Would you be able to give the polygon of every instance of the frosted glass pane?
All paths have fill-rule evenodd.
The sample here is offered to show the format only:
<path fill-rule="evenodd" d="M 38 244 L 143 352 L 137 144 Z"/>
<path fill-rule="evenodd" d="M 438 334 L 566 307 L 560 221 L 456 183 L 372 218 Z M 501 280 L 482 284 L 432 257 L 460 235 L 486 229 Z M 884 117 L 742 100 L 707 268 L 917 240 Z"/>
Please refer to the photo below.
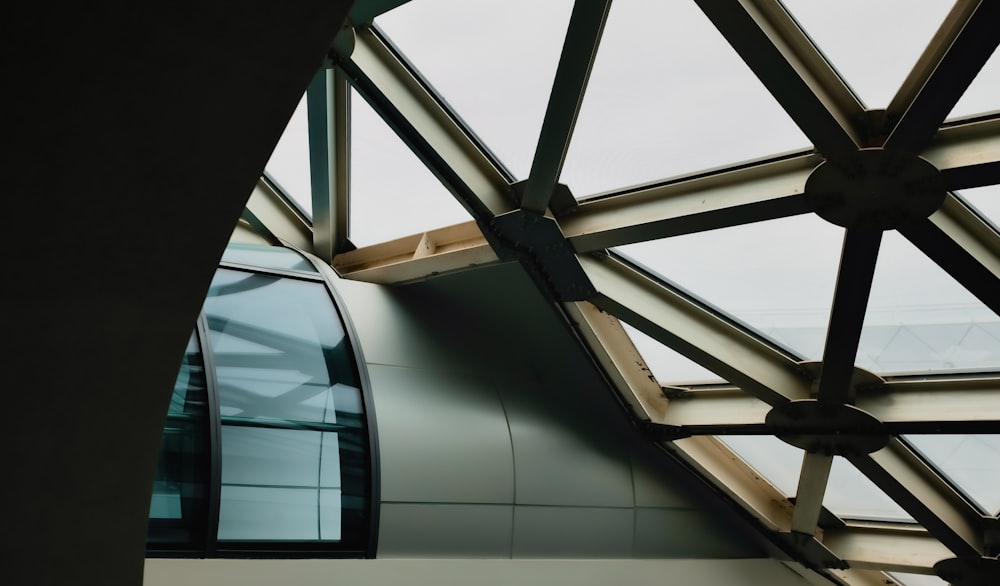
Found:
<path fill-rule="evenodd" d="M 719 376 L 631 326 L 626 323 L 622 322 L 623 327 L 653 375 L 661 385 L 678 384 L 698 382 L 724 382 Z"/>
<path fill-rule="evenodd" d="M 329 432 L 322 433 L 322 457 L 320 465 L 320 485 L 324 487 L 337 488 L 341 487 L 341 471 L 340 456 L 339 437 L 337 433 Z"/>
<path fill-rule="evenodd" d="M 321 489 L 320 494 L 320 539 L 328 541 L 331 540 L 340 540 L 342 533 L 342 494 L 340 489 Z"/>
<path fill-rule="evenodd" d="M 228 486 L 224 484 L 221 491 L 220 516 L 218 534 L 219 540 L 251 540 L 262 541 L 285 540 L 315 540 L 319 538 L 319 511 L 317 489 L 280 488 L 247 486 Z"/>
<path fill-rule="evenodd" d="M 296 430 L 224 426 L 222 428 L 222 483 L 227 484 L 260 484 L 290 486 L 317 486 L 320 460 L 320 432 Z"/>

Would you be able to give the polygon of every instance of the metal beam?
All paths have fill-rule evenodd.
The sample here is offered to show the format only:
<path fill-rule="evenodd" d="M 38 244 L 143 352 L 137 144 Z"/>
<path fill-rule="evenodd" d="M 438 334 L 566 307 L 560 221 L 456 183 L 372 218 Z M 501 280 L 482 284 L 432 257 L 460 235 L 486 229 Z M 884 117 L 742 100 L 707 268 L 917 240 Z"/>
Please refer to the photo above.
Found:
<path fill-rule="evenodd" d="M 849 526 L 829 528 L 824 531 L 823 543 L 839 557 L 848 563 L 852 568 L 912 573 L 933 574 L 933 565 L 939 560 L 953 557 L 953 553 L 924 529 L 912 526 L 882 527 Z"/>
<path fill-rule="evenodd" d="M 358 27 L 352 55 L 336 64 L 388 124 L 478 221 L 486 221 L 498 215 L 514 210 L 513 198 L 508 181 L 464 129 L 417 77 L 370 27 Z"/>
<path fill-rule="evenodd" d="M 684 461 L 755 517 L 768 529 L 785 533 L 791 529 L 793 510 L 792 505 L 786 497 L 718 439 L 711 437 L 694 437 L 667 443 L 666 448 L 675 453 Z"/>
<path fill-rule="evenodd" d="M 342 278 L 382 284 L 398 284 L 425 279 L 433 276 L 498 262 L 498 258 L 490 245 L 483 236 L 475 222 L 460 224 L 413 235 L 339 254 L 334 258 L 332 266 Z"/>
<path fill-rule="evenodd" d="M 926 220 L 900 227 L 899 232 L 910 241 L 993 311 L 1000 315 L 1000 235 L 954 196 L 948 195 L 939 210 Z"/>
<path fill-rule="evenodd" d="M 305 250 L 312 250 L 312 230 L 307 219 L 303 217 L 291 203 L 287 202 L 273 186 L 265 179 L 261 178 L 255 186 L 246 204 L 246 209 L 271 235 L 292 246 Z"/>
<path fill-rule="evenodd" d="M 312 252 L 329 264 L 336 253 L 346 248 L 349 224 L 350 96 L 349 84 L 343 74 L 333 69 L 321 69 L 314 78 L 307 91 L 307 100 L 309 127 L 309 151 L 312 195 L 313 235 Z"/>
<path fill-rule="evenodd" d="M 821 153 L 828 157 L 846 154 L 866 145 L 866 116 L 861 104 L 781 5 L 776 0 L 696 0 L 700 7 L 742 58 Z"/>
<path fill-rule="evenodd" d="M 979 433 L 1000 433 L 1000 377 L 986 375 L 959 377 L 952 376 L 900 378 L 890 379 L 878 386 L 856 388 L 855 405 L 884 423 L 887 432 L 894 434 Z M 713 386 L 678 389 L 668 393 L 669 404 L 661 419 L 652 422 L 673 428 L 677 436 L 702 435 L 774 435 L 782 430 L 764 423 L 771 406 L 733 386 Z"/>
<path fill-rule="evenodd" d="M 892 438 L 886 447 L 871 454 L 860 456 L 847 456 L 851 462 L 917 521 L 957 556 L 981 556 L 984 551 L 983 519 L 980 514 L 931 468 L 897 438 Z"/>
<path fill-rule="evenodd" d="M 800 214 L 812 211 L 811 205 L 803 195 L 806 181 L 812 171 L 823 159 L 811 153 L 796 156 L 753 163 L 744 166 L 669 181 L 620 194 L 582 202 L 573 213 L 560 219 L 563 232 L 578 252 L 589 252 L 620 245 Z"/>
<path fill-rule="evenodd" d="M 945 178 L 947 188 L 953 190 L 971 188 L 1000 183 L 1000 116 L 949 126 L 940 129 L 930 147 L 920 155 L 941 171 Z"/>
<path fill-rule="evenodd" d="M 530 172 L 521 201 L 521 209 L 541 214 L 545 212 L 560 175 L 600 41 L 612 0 L 577 0 L 574 5 L 553 84 Z"/>
<path fill-rule="evenodd" d="M 575 327 L 620 394 L 630 405 L 637 417 L 656 422 L 662 421 L 668 408 L 668 400 L 637 349 L 617 318 L 601 310 L 589 302 L 569 302 L 562 305 Z"/>
<path fill-rule="evenodd" d="M 819 520 L 823 507 L 823 502 L 833 461 L 833 455 L 804 452 L 800 472 L 795 501 L 792 525 L 792 531 L 812 535 L 816 532 Z"/>
<path fill-rule="evenodd" d="M 882 235 L 881 230 L 874 229 L 851 228 L 846 231 L 825 344 L 818 389 L 818 400 L 823 402 L 842 403 L 851 402 L 854 389 L 851 384 L 855 369 L 854 365 L 866 311 Z"/>
<path fill-rule="evenodd" d="M 937 60 L 932 64 L 930 54 L 927 60 L 921 59 L 915 71 L 903 86 L 898 97 L 893 100 L 894 112 L 904 109 L 883 147 L 917 153 L 927 146 L 945 118 L 974 79 L 1000 42 L 996 27 L 1000 19 L 1000 4 L 992 0 L 958 3 L 944 23 L 940 32 L 928 50 Z M 915 94 L 911 88 L 919 87 Z"/>
<path fill-rule="evenodd" d="M 617 258 L 609 257 L 598 259 L 581 255 L 578 260 L 598 293 L 591 302 L 675 350 L 772 405 L 795 399 L 810 398 L 810 383 L 795 361 L 757 338 L 666 285 Z"/>

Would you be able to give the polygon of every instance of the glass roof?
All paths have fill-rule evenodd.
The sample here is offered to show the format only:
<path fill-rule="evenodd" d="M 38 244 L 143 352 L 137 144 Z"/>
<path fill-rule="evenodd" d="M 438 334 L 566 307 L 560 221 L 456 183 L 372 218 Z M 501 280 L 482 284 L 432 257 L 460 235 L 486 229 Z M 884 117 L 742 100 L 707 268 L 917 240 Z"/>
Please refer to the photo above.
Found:
<path fill-rule="evenodd" d="M 1000 339 L 994 338 L 993 333 L 1000 325 L 1000 318 L 936 264 L 896 232 L 890 231 L 884 234 L 876 269 L 857 360 L 860 366 L 876 372 L 915 372 L 1000 369 Z"/>
<path fill-rule="evenodd" d="M 461 205 L 409 148 L 367 103 L 357 93 L 352 91 L 351 108 L 351 214 L 350 240 L 357 246 L 369 245 L 469 220 L 469 215 Z M 392 211 L 392 221 L 387 221 L 385 215 L 388 210 Z"/>
<path fill-rule="evenodd" d="M 905 439 L 936 467 L 943 471 L 950 481 L 981 508 L 984 514 L 993 515 L 1000 513 L 1000 465 L 1000 435 L 909 435 Z"/>
<path fill-rule="evenodd" d="M 843 0 L 836 2 L 817 2 L 810 0 L 782 0 L 785 6 L 858 96 L 870 108 L 886 108 L 948 13 L 954 2 L 943 0 L 916 2 L 905 0 Z M 885 26 L 889 22 L 900 26 Z"/>
<path fill-rule="evenodd" d="M 311 216 L 312 202 L 309 156 L 308 118 L 305 93 L 296 108 L 265 167 L 265 172 L 283 193 L 291 198 L 301 209 Z"/>
<path fill-rule="evenodd" d="M 340 73 L 403 119 L 403 141 L 359 96 L 352 93 L 350 237 L 381 284 L 431 278 L 473 265 L 464 254 L 436 256 L 432 272 L 417 275 L 401 240 L 383 247 L 390 240 L 469 220 L 470 250 L 489 247 L 500 259 L 516 258 L 556 282 L 566 273 L 551 272 L 537 245 L 575 251 L 584 275 L 601 288 L 589 301 L 613 317 L 665 315 L 681 311 L 642 273 L 607 251 L 619 253 L 788 350 L 787 354 L 762 350 L 731 330 L 698 322 L 705 312 L 685 314 L 692 331 L 713 338 L 711 347 L 741 358 L 732 362 L 750 387 L 711 393 L 720 377 L 630 326 L 626 331 L 659 384 L 688 385 L 687 410 L 679 409 L 669 420 L 697 435 L 715 435 L 734 451 L 721 459 L 735 463 L 738 455 L 789 498 L 795 497 L 804 451 L 762 434 L 763 410 L 746 413 L 747 397 L 773 405 L 814 396 L 822 370 L 802 367 L 798 360 L 821 360 L 845 231 L 818 218 L 816 198 L 801 197 L 811 171 L 844 135 L 867 148 L 897 148 L 859 122 L 866 114 L 838 97 L 822 71 L 797 58 L 777 3 L 733 3 L 733 11 L 755 6 L 725 24 L 728 40 L 694 2 L 651 3 L 640 0 L 613 1 L 559 180 L 581 201 L 575 211 L 553 198 L 547 211 L 561 231 L 536 242 L 530 233 L 503 234 L 495 217 L 515 211 L 536 213 L 527 203 L 521 211 L 511 183 L 529 174 L 573 2 L 464 3 L 453 0 L 411 0 L 376 18 L 375 23 L 426 83 L 427 88 L 376 39 L 365 46 L 367 25 L 359 25 L 355 53 L 336 63 Z M 1000 323 L 990 291 L 1000 291 L 1000 234 L 989 234 L 973 219 L 953 218 L 947 210 L 913 230 L 936 231 L 925 247 L 977 245 L 972 269 L 939 252 L 941 267 L 895 230 L 884 231 L 854 364 L 889 379 L 872 379 L 858 401 L 868 400 L 896 424 L 932 429 L 953 404 L 943 388 L 973 385 L 987 407 L 970 417 L 980 430 L 1000 421 L 991 401 L 1000 400 Z M 868 109 L 885 108 L 928 45 L 938 53 L 949 38 L 935 36 L 953 1 L 860 0 L 828 3 L 786 0 L 786 8 Z M 948 421 L 952 435 L 908 435 L 904 438 L 971 500 L 939 514 L 961 519 L 1000 509 L 993 487 L 1000 483 L 997 436 L 964 434 Z M 996 152 L 996 120 L 982 118 L 967 122 L 976 145 L 942 139 L 934 145 L 958 168 L 947 174 L 989 184 L 957 194 L 995 227 L 1000 225 L 1000 157 Z M 909 493 L 897 483 L 878 486 L 838 456 L 833 461 L 823 505 L 840 518 L 918 524 L 894 502 L 936 497 Z M 285 196 L 311 208 L 305 106 L 300 105 L 266 168 Z M 974 81 L 942 71 L 969 88 L 956 103 L 940 103 L 953 119 L 1000 109 L 1000 58 L 995 51 Z M 743 466 L 719 474 L 697 451 L 675 442 L 669 444 L 714 483 L 725 483 L 734 503 L 771 526 L 788 526 L 789 519 L 754 507 L 745 487 L 754 483 L 730 480 Z M 479 144 L 470 144 L 437 114 L 436 103 L 446 104 Z M 945 115 L 913 110 L 914 127 L 925 126 L 924 145 Z M 892 474 L 921 473 L 889 450 L 879 455 Z M 958 28 L 982 46 L 996 41 L 983 22 Z M 424 164 L 406 145 L 409 140 L 439 151 Z M 788 57 L 794 67 L 764 75 L 772 55 Z M 470 204 L 468 213 L 436 177 L 446 177 Z M 907 584 L 942 583 L 934 576 L 894 574 Z M 836 528 L 864 540 L 863 522 Z M 810 130 L 816 150 L 786 111 Z M 728 16 L 725 7 L 709 10 L 716 23 Z M 886 558 L 882 570 L 912 564 Z M 959 58 L 986 59 L 967 47 Z M 710 421 L 713 409 L 736 416 Z M 511 173 L 496 172 L 491 155 Z M 926 529 L 934 537 L 946 518 Z M 929 573 L 936 560 L 918 560 Z M 636 406 L 638 420 L 653 419 Z M 975 296 L 959 282 L 978 287 Z"/>
<path fill-rule="evenodd" d="M 995 50 L 980 72 L 970 85 L 949 115 L 949 119 L 968 116 L 1000 110 L 1000 51 Z"/>
<path fill-rule="evenodd" d="M 611 8 L 560 180 L 578 197 L 786 151 L 811 148 L 811 144 L 694 3 L 615 0 Z"/>
<path fill-rule="evenodd" d="M 653 375 L 661 385 L 688 383 L 713 383 L 726 382 L 714 373 L 626 323 L 622 322 L 622 325 Z"/>
<path fill-rule="evenodd" d="M 618 247 L 616 250 L 637 261 L 665 279 L 734 317 L 806 359 L 821 358 L 844 230 L 810 214 L 679 236 Z"/>
<path fill-rule="evenodd" d="M 526 178 L 529 172 L 572 7 L 571 0 L 549 0 L 542 2 L 528 0 L 492 1 L 471 3 L 460 0 L 422 0 L 409 2 L 375 20 L 379 27 L 516 178 Z M 429 34 L 436 42 L 426 42 Z"/>

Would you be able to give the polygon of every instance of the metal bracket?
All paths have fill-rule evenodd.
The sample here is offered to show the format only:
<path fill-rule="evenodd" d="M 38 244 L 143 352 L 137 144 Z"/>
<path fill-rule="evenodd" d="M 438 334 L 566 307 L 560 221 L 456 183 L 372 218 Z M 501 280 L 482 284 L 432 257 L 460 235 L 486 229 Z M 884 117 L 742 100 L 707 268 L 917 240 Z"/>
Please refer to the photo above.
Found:
<path fill-rule="evenodd" d="M 516 210 L 496 216 L 489 224 L 498 241 L 497 246 L 512 252 L 531 269 L 537 269 L 553 291 L 560 302 L 581 301 L 592 298 L 597 292 L 577 260 L 575 252 L 564 236 L 556 221 L 552 218 L 521 210 Z M 503 256 L 503 250 L 497 250 L 498 256 Z"/>
<path fill-rule="evenodd" d="M 568 186 L 560 183 L 555 186 L 549 202 L 549 209 L 555 217 L 560 218 L 573 212 L 578 208 L 578 203 L 576 199 L 572 194 Z M 523 194 L 528 180 L 524 180 L 512 184 L 513 198 L 519 208 L 522 204 Z"/>

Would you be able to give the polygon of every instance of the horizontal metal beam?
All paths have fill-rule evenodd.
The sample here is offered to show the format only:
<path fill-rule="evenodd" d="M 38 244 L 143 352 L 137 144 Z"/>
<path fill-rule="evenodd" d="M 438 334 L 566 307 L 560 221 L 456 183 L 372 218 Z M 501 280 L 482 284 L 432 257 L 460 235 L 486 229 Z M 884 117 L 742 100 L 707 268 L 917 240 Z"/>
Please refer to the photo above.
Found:
<path fill-rule="evenodd" d="M 895 434 L 983 433 L 1000 433 L 1000 377 L 988 376 L 897 378 L 876 386 L 862 386 L 855 391 L 855 406 L 883 422 L 887 432 Z M 668 390 L 669 404 L 661 419 L 652 421 L 671 428 L 678 436 L 697 435 L 772 435 L 783 431 L 764 422 L 771 406 L 733 386 L 716 386 Z"/>
<path fill-rule="evenodd" d="M 525 210 L 541 214 L 546 210 L 559 178 L 605 24 L 612 0 L 577 0 L 574 5 L 529 175 L 521 201 L 521 207 Z"/>
<path fill-rule="evenodd" d="M 942 27 L 941 32 L 932 43 L 942 46 L 928 49 L 938 58 L 935 63 L 918 62 L 914 80 L 907 80 L 901 91 L 908 92 L 896 100 L 896 108 L 901 108 L 904 101 L 912 96 L 886 140 L 884 147 L 916 153 L 924 149 L 929 143 L 941 124 L 1000 43 L 996 28 L 1000 18 L 1000 3 L 990 0 L 958 2 Z M 911 87 L 920 87 L 914 94 Z"/>
<path fill-rule="evenodd" d="M 292 246 L 304 250 L 311 251 L 313 242 L 312 229 L 307 219 L 303 217 L 293 205 L 284 199 L 281 195 L 269 182 L 262 178 L 256 184 L 246 204 L 246 209 L 271 235 Z"/>
<path fill-rule="evenodd" d="M 953 557 L 953 553 L 924 529 L 917 527 L 861 527 L 849 526 L 829 528 L 824 531 L 823 543 L 840 558 L 847 562 L 852 568 L 913 573 L 933 573 L 933 565 L 939 560 Z"/>
<path fill-rule="evenodd" d="M 577 252 L 588 252 L 625 244 L 714 229 L 806 213 L 813 210 L 803 195 L 806 181 L 814 168 L 823 161 L 817 154 L 803 154 L 791 157 L 754 163 L 736 168 L 674 180 L 633 190 L 625 193 L 582 202 L 574 213 L 559 220 L 563 231 Z"/>
<path fill-rule="evenodd" d="M 984 551 L 984 538 L 983 521 L 981 515 L 932 469 L 897 438 L 891 438 L 887 447 L 867 455 L 847 457 L 851 462 L 927 530 L 957 556 L 981 556 Z"/>
<path fill-rule="evenodd" d="M 942 172 L 948 189 L 957 190 L 1000 183 L 1000 116 L 966 123 L 948 126 L 940 130 L 931 145 L 921 156 L 926 159 Z"/>
<path fill-rule="evenodd" d="M 428 167 L 478 220 L 485 221 L 514 209 L 512 193 L 507 179 L 430 91 L 370 27 L 359 27 L 356 31 L 356 42 L 351 56 L 337 64 L 372 106 Z"/>
<path fill-rule="evenodd" d="M 779 404 L 791 399 L 803 399 L 810 397 L 810 383 L 795 361 L 764 342 L 667 286 L 617 258 L 609 257 L 598 259 L 581 254 L 580 262 L 591 283 L 598 292 L 592 303 L 770 404 Z"/>
<path fill-rule="evenodd" d="M 589 302 L 569 302 L 562 305 L 575 327 L 619 393 L 630 405 L 633 411 L 639 418 L 656 422 L 663 421 L 669 402 L 639 352 L 617 318 L 601 310 Z"/>
<path fill-rule="evenodd" d="M 742 58 L 821 153 L 828 157 L 846 154 L 866 145 L 866 117 L 863 107 L 847 86 L 780 4 L 774 0 L 696 0 L 700 7 Z"/>
<path fill-rule="evenodd" d="M 334 258 L 332 266 L 342 278 L 384 284 L 398 284 L 425 279 L 436 275 L 454 272 L 500 261 L 474 221 L 413 235 L 339 254 Z"/>
<path fill-rule="evenodd" d="M 1000 234 L 952 195 L 947 195 L 940 209 L 926 220 L 899 227 L 899 232 L 993 311 L 1000 315 Z"/>

